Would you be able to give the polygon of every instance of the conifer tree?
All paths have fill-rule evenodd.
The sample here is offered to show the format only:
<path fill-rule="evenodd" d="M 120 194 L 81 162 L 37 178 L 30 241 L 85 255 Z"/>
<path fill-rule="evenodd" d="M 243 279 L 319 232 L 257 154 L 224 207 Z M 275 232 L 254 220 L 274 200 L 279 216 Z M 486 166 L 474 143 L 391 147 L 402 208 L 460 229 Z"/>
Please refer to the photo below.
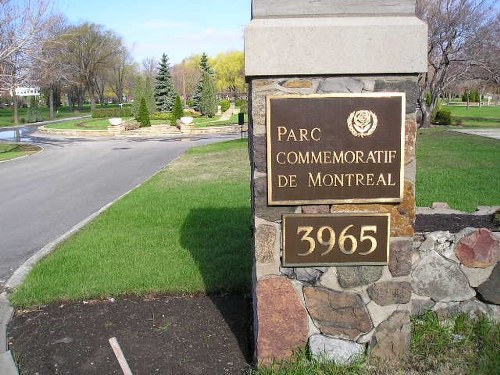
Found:
<path fill-rule="evenodd" d="M 202 77 L 202 89 L 200 103 L 200 110 L 203 115 L 208 117 L 212 117 L 216 114 L 217 110 L 217 104 L 215 83 L 214 79 L 212 75 L 205 71 Z"/>
<path fill-rule="evenodd" d="M 156 109 L 161 112 L 170 112 L 172 109 L 175 101 L 176 93 L 172 80 L 167 54 L 163 54 L 158 69 L 158 73 L 155 80 L 155 86 L 154 95 L 155 99 Z"/>
<path fill-rule="evenodd" d="M 203 52 L 200 61 L 199 70 L 200 68 L 200 80 L 196 88 L 195 92 L 193 96 L 194 107 L 196 110 L 201 112 L 201 102 L 203 87 L 204 72 L 208 73 L 209 75 L 213 75 L 213 72 L 209 65 L 208 58 L 205 52 Z"/>
<path fill-rule="evenodd" d="M 145 127 L 150 126 L 150 119 L 147 106 L 146 101 L 144 97 L 142 97 L 140 101 L 139 113 L 137 119 L 140 124 L 140 127 Z"/>
<path fill-rule="evenodd" d="M 178 95 L 177 94 L 174 106 L 172 112 L 172 125 L 176 125 L 175 124 L 180 118 L 184 116 L 184 112 L 180 96 Z"/>
<path fill-rule="evenodd" d="M 140 76 L 136 78 L 134 90 L 134 100 L 132 104 L 132 111 L 135 118 L 137 119 L 139 115 L 139 110 L 141 99 L 143 96 L 146 102 L 148 113 L 151 114 L 155 112 L 156 108 L 154 94 L 154 90 L 151 79 L 150 77 L 142 77 Z"/>

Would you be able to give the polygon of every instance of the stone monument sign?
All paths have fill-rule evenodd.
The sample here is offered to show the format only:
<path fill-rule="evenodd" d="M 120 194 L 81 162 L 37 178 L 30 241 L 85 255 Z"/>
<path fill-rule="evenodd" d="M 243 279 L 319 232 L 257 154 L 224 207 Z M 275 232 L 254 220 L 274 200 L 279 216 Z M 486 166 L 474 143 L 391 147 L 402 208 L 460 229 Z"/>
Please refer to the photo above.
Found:
<path fill-rule="evenodd" d="M 405 353 L 409 340 L 411 250 L 414 231 L 415 207 L 415 158 L 417 75 L 427 69 L 427 26 L 415 17 L 415 0 L 316 0 L 252 0 L 252 21 L 245 30 L 245 72 L 249 86 L 249 132 L 252 174 L 252 197 L 255 253 L 253 294 L 254 300 L 255 356 L 259 365 L 290 357 L 294 350 L 308 345 L 313 354 L 323 353 L 340 362 L 346 362 L 363 353 L 391 359 Z"/>

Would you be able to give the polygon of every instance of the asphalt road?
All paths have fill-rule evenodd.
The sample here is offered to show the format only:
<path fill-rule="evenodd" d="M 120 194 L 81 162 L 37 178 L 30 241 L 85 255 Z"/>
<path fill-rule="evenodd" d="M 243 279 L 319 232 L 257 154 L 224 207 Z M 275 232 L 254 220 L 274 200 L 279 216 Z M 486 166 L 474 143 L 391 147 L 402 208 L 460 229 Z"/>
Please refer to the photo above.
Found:
<path fill-rule="evenodd" d="M 44 151 L 28 157 L 0 163 L 0 288 L 20 265 L 44 246 L 53 241 L 90 215 L 144 181 L 164 167 L 190 147 L 227 139 L 227 137 L 212 138 L 168 139 L 95 139 L 91 140 L 55 138 L 49 139 L 34 139 L 35 143 L 44 147 Z"/>

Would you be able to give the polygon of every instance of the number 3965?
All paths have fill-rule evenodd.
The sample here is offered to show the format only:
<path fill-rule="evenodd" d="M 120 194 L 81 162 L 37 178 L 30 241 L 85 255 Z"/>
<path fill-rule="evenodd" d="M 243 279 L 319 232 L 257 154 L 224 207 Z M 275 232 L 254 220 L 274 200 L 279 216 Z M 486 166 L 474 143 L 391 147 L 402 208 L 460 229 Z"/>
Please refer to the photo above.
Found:
<path fill-rule="evenodd" d="M 354 225 L 347 225 L 337 233 L 333 227 L 324 225 L 318 228 L 311 226 L 297 226 L 297 235 L 301 236 L 300 241 L 307 243 L 308 247 L 307 251 L 296 254 L 300 256 L 307 256 L 312 254 L 317 251 L 323 256 L 327 255 L 337 247 L 343 254 L 350 255 L 356 253 L 362 243 L 365 250 L 368 244 L 369 247 L 367 250 L 358 252 L 359 255 L 365 256 L 370 254 L 376 250 L 377 246 L 377 240 L 374 236 L 377 232 L 377 225 L 360 225 L 359 231 L 354 229 Z"/>

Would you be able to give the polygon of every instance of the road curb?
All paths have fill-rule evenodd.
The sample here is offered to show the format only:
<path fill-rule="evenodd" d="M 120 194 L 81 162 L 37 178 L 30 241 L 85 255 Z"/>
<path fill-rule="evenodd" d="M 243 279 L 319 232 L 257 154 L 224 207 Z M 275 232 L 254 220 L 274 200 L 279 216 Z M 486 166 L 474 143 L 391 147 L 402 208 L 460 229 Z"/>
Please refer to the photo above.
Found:
<path fill-rule="evenodd" d="M 13 314 L 14 309 L 10 306 L 6 292 L 0 294 L 0 373 L 3 375 L 18 375 L 18 371 L 14 361 L 11 353 L 8 349 L 7 334 L 7 325 L 11 318 Z"/>

